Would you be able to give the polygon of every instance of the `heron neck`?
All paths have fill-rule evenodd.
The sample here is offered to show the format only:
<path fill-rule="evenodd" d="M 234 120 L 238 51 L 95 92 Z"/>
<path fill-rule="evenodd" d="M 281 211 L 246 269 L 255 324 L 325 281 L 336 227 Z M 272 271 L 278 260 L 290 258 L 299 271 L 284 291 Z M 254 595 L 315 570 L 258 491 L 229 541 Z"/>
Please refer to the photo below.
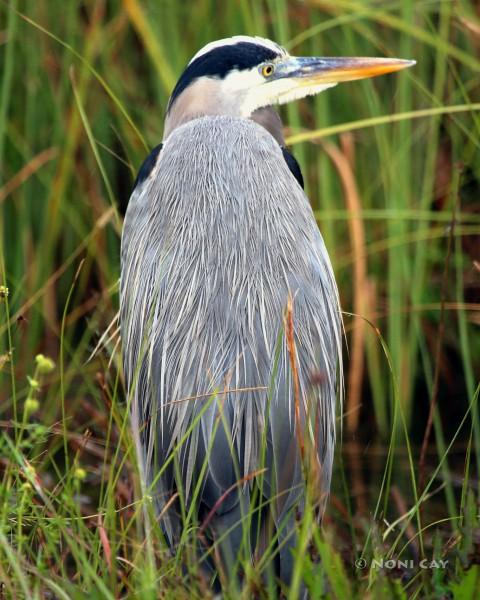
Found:
<path fill-rule="evenodd" d="M 206 116 L 220 115 L 242 118 L 238 111 L 238 99 L 234 99 L 230 102 L 219 94 L 218 87 L 213 81 L 204 78 L 197 81 L 189 86 L 174 102 L 168 109 L 165 120 L 163 142 L 167 139 L 174 129 L 192 120 Z M 273 136 L 280 146 L 284 146 L 283 125 L 277 112 L 272 106 L 256 109 L 249 118 L 263 127 Z"/>

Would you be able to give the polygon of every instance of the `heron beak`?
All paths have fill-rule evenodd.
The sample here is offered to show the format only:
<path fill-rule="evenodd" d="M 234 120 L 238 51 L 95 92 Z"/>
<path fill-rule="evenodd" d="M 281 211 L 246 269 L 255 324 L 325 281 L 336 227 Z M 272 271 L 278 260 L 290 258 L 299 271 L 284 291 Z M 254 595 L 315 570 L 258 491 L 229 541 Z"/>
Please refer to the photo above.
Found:
<path fill-rule="evenodd" d="M 289 57 L 276 73 L 279 78 L 286 77 L 296 80 L 298 84 L 307 86 L 316 85 L 330 84 L 373 77 L 401 70 L 414 65 L 417 61 L 391 58 L 345 57 L 336 58 L 329 57 Z"/>

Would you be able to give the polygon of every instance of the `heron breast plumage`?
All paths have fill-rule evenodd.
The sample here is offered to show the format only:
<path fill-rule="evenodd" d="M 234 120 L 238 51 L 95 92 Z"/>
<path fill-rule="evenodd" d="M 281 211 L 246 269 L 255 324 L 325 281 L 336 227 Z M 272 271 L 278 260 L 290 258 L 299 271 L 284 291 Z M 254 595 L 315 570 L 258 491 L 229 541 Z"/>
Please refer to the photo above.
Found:
<path fill-rule="evenodd" d="M 139 444 L 148 483 L 174 446 L 188 433 L 188 440 L 179 452 L 187 496 L 209 448 L 209 465 L 202 498 L 210 509 L 233 482 L 257 469 L 262 433 L 268 428 L 267 464 L 276 469 L 295 445 L 292 380 L 282 321 L 289 296 L 293 299 L 293 317 L 302 403 L 311 395 L 318 404 L 322 425 L 316 437 L 326 491 L 330 480 L 335 419 L 336 371 L 340 353 L 340 315 L 337 291 L 328 255 L 306 196 L 285 161 L 279 144 L 262 126 L 245 119 L 217 116 L 197 118 L 175 129 L 166 140 L 149 176 L 134 191 L 126 214 L 122 244 L 122 270 L 121 287 L 122 335 L 133 341 L 124 351 L 125 374 L 132 396 L 134 426 L 143 436 Z M 171 469 L 160 479 L 158 494 L 168 496 L 175 484 Z M 289 486 L 299 485 L 299 458 L 295 454 Z M 199 420 L 199 426 L 189 430 L 212 393 L 219 394 Z M 220 401 L 228 432 L 215 431 Z M 265 413 L 269 394 L 275 410 Z M 311 377 L 320 372 L 322 376 L 315 384 Z M 236 457 L 232 459 L 232 441 Z"/>

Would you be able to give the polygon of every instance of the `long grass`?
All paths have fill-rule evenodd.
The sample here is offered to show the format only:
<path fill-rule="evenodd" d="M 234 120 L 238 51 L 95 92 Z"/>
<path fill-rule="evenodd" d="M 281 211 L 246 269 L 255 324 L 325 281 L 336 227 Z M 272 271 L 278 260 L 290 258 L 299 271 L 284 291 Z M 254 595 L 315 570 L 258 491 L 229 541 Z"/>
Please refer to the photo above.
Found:
<path fill-rule="evenodd" d="M 480 103 L 480 14 L 474 2 L 338 0 L 200 0 L 186 4 L 171 0 L 90 0 L 83 2 L 9 0 L 0 6 L 0 596 L 16 598 L 210 598 L 213 592 L 191 553 L 203 524 L 194 522 L 191 507 L 184 505 L 185 531 L 177 555 L 169 555 L 154 509 L 153 491 L 142 489 L 130 429 L 115 322 L 92 360 L 87 360 L 117 312 L 121 222 L 135 174 L 148 150 L 161 141 L 164 111 L 172 87 L 189 58 L 207 41 L 240 33 L 272 37 L 295 54 L 320 55 L 394 56 L 415 59 L 418 65 L 397 75 L 339 85 L 315 98 L 282 109 L 288 140 L 305 176 L 306 189 L 333 262 L 345 313 L 347 386 L 331 496 L 322 526 L 316 524 L 312 504 L 300 524 L 293 585 L 283 593 L 293 600 L 305 584 L 312 598 L 473 597 L 479 588 L 480 421 L 478 404 L 480 355 Z M 253 566 L 243 557 L 244 588 L 229 587 L 225 597 L 276 598 L 275 582 L 261 583 L 275 552 L 274 546 Z M 430 418 L 432 431 L 420 456 Z"/>

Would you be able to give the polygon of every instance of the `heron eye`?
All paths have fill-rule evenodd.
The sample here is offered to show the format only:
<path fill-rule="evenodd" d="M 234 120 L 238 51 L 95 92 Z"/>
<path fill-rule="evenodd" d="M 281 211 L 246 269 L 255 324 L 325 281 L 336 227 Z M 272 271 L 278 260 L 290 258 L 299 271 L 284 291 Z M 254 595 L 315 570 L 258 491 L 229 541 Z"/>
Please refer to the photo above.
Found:
<path fill-rule="evenodd" d="M 270 77 L 274 72 L 275 68 L 273 64 L 267 64 L 262 67 L 261 72 L 264 77 Z"/>

